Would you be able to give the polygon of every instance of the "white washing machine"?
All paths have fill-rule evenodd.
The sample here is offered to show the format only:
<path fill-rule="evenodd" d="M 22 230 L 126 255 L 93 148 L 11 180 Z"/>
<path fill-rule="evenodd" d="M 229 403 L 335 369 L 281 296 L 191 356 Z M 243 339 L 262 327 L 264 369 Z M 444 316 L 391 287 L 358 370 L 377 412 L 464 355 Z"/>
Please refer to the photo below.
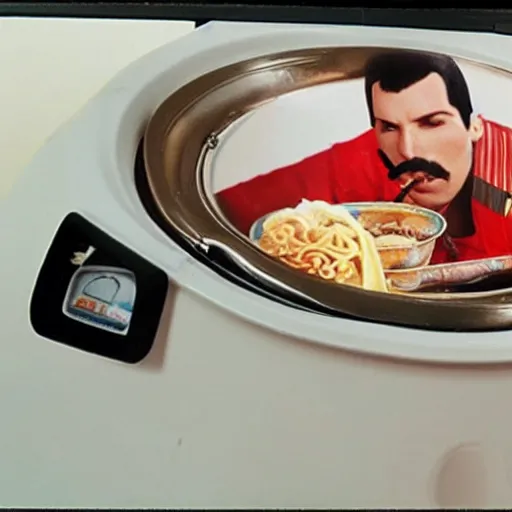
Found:
<path fill-rule="evenodd" d="M 510 396 L 512 392 L 512 341 L 507 295 L 500 304 L 453 302 L 416 301 L 370 291 L 365 296 L 343 288 L 332 301 L 317 286 L 312 294 L 284 274 L 281 281 L 268 272 L 270 263 L 252 264 L 246 244 L 226 227 L 216 241 L 212 228 L 220 214 L 205 207 L 212 193 L 267 170 L 301 158 L 364 129 L 368 120 L 355 114 L 364 106 L 353 81 L 340 81 L 328 53 L 380 47 L 403 47 L 443 52 L 459 58 L 482 111 L 506 124 L 512 109 L 489 90 L 510 84 L 512 38 L 498 35 L 380 28 L 212 22 L 136 61 L 116 77 L 48 141 L 22 175 L 1 208 L 2 263 L 0 270 L 3 287 L 1 360 L 0 501 L 5 506 L 228 508 L 390 508 L 509 507 L 512 503 L 512 456 Z M 250 78 L 253 89 L 212 87 L 212 79 L 225 68 Z M 144 200 L 144 146 L 148 160 L 174 169 L 173 173 L 148 180 Z M 159 178 L 171 203 L 151 213 L 151 195 Z M 122 288 L 127 306 L 104 297 L 107 278 L 114 295 Z M 191 135 L 203 124 L 211 136 L 201 140 Z M 234 101 L 253 106 L 247 111 L 227 108 Z M 190 194 L 203 197 L 204 202 L 189 203 Z M 205 168 L 214 169 L 206 178 L 197 179 Z M 489 312 L 479 330 L 482 308 Z M 315 74 L 319 56 L 324 68 Z M 209 93 L 204 104 L 205 75 Z M 309 76 L 309 87 L 298 87 Z M 103 326 L 94 321 L 103 314 Z"/>

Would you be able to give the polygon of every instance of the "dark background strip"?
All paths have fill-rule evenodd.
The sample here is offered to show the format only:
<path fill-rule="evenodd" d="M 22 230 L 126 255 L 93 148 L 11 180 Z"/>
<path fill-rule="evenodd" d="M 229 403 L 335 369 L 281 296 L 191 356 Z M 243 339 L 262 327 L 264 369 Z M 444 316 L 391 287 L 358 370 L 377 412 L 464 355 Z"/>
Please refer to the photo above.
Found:
<path fill-rule="evenodd" d="M 297 23 L 318 23 L 402 27 L 499 33 L 504 34 L 512 34 L 512 9 L 491 9 L 492 2 L 485 3 L 488 8 L 419 8 L 419 2 L 405 1 L 387 1 L 388 8 L 376 8 L 348 5 L 347 3 L 303 1 L 299 2 L 287 2 L 275 0 L 270 4 L 238 3 L 156 2 L 0 2 L 0 16 L 64 17 L 125 19 L 149 19 L 190 20 L 200 24 L 213 20 Z"/>

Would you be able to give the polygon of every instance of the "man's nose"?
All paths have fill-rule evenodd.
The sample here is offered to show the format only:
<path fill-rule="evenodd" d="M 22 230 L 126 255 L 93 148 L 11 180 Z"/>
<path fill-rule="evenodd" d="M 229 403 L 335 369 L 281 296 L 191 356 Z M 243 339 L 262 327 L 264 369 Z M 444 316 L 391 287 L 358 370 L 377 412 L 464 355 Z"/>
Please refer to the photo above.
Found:
<path fill-rule="evenodd" d="M 411 160 L 414 156 L 414 145 L 412 136 L 408 130 L 403 130 L 400 135 L 398 146 L 398 150 L 400 154 L 404 160 Z"/>

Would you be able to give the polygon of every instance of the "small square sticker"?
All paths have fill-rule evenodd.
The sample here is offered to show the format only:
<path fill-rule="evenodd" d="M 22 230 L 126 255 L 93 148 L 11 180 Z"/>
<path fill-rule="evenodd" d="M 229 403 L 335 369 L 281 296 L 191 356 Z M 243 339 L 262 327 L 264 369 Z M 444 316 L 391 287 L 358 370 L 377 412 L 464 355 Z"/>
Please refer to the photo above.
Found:
<path fill-rule="evenodd" d="M 149 353 L 157 331 L 168 290 L 168 277 L 164 272 L 128 248 L 77 213 L 70 213 L 62 222 L 51 244 L 36 281 L 30 305 L 30 318 L 32 326 L 39 335 L 70 346 L 129 363 L 137 363 Z"/>

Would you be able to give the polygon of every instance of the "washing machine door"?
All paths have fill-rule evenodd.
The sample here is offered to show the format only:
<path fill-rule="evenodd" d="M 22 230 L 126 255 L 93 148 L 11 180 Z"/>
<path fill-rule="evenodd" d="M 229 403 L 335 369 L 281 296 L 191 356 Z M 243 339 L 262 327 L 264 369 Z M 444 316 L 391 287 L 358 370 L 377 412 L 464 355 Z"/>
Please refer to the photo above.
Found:
<path fill-rule="evenodd" d="M 377 192 L 371 199 L 364 190 L 352 201 L 337 205 L 331 190 L 323 194 L 320 188 L 281 180 L 261 181 L 268 169 L 250 178 L 244 170 L 256 154 L 271 152 L 286 128 L 282 113 L 293 104 L 298 113 L 322 94 L 345 105 L 347 118 L 335 120 L 336 124 L 351 123 L 362 128 L 367 141 L 374 136 L 368 118 L 373 121 L 371 73 L 379 73 L 379 66 L 402 62 L 425 62 L 425 56 L 454 66 L 479 66 L 467 60 L 439 54 L 380 47 L 349 47 L 345 46 L 287 51 L 235 63 L 200 76 L 173 93 L 155 110 L 144 135 L 144 168 L 153 206 L 162 226 L 208 260 L 230 261 L 242 281 L 255 283 L 268 294 L 291 305 L 323 313 L 410 327 L 448 331 L 509 329 L 512 325 L 512 307 L 510 303 L 512 257 L 505 253 L 467 261 L 428 265 L 438 246 L 451 243 L 444 216 L 431 209 L 404 202 L 408 193 L 391 180 L 401 173 L 398 166 L 388 166 L 383 193 Z M 470 173 L 474 197 L 497 215 L 507 216 L 511 197 L 488 179 Z M 352 121 L 349 108 L 357 88 L 359 103 L 365 96 L 371 116 Z M 239 175 L 225 180 L 225 154 L 235 146 L 239 157 L 228 156 L 238 165 Z M 449 182 L 453 177 L 436 174 L 435 167 L 418 180 L 415 173 L 407 185 L 413 186 L 424 181 Z M 387 131 L 380 141 L 391 140 L 402 127 L 381 119 L 380 126 Z M 302 186 L 301 204 L 287 202 L 288 188 Z M 398 98 L 401 87 L 390 82 L 382 91 Z M 255 183 L 253 197 L 240 184 Z M 260 122 L 258 138 L 247 126 Z M 434 120 L 431 127 L 417 125 L 431 138 Z M 262 214 L 250 219 L 244 210 Z M 307 135 L 295 143 L 307 146 Z M 292 168 L 281 165 L 281 177 Z M 340 147 L 331 131 L 333 148 Z M 439 112 L 440 121 L 451 112 Z M 263 204 L 280 206 L 265 210 Z M 407 80 L 405 72 L 397 77 Z"/>

